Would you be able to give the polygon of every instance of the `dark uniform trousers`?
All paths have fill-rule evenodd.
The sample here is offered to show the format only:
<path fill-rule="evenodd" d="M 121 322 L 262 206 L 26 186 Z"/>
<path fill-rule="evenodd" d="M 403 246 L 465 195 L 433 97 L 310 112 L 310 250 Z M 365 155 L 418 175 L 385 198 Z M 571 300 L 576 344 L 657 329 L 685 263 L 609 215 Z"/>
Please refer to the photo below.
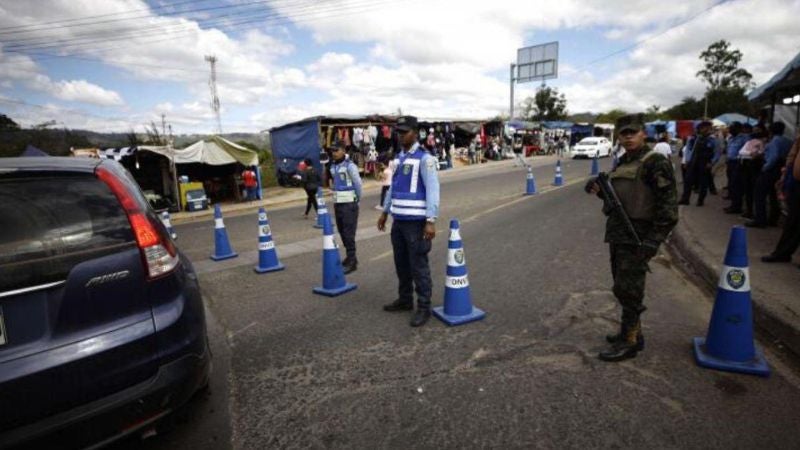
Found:
<path fill-rule="evenodd" d="M 336 226 L 338 227 L 342 242 L 346 250 L 346 255 L 347 259 L 353 262 L 357 262 L 356 253 L 356 234 L 359 211 L 359 207 L 357 202 L 349 203 L 335 203 L 334 208 L 335 212 Z"/>
<path fill-rule="evenodd" d="M 796 250 L 800 247 L 800 181 L 795 181 L 787 196 L 788 216 L 784 226 L 782 234 L 773 254 L 774 255 L 784 257 L 791 257 Z M 792 176 L 790 172 L 787 176 Z"/>
<path fill-rule="evenodd" d="M 414 286 L 416 286 L 418 305 L 419 309 L 430 309 L 431 305 L 432 285 L 428 256 L 432 246 L 432 241 L 423 239 L 423 233 L 426 222 L 422 220 L 405 221 L 399 220 L 393 220 L 391 235 L 396 271 L 399 282 L 399 301 L 406 303 L 413 303 Z"/>
<path fill-rule="evenodd" d="M 684 180 L 683 193 L 681 200 L 687 202 L 690 200 L 692 189 L 696 187 L 699 189 L 698 202 L 703 202 L 707 194 L 709 188 L 710 172 L 705 168 L 705 164 L 698 164 L 687 166 L 686 175 L 686 179 Z"/>
<path fill-rule="evenodd" d="M 614 284 L 613 292 L 622 307 L 622 323 L 628 327 L 636 324 L 640 315 L 646 309 L 643 305 L 645 290 L 645 282 L 646 274 L 649 270 L 648 264 L 649 258 L 643 256 L 636 245 L 610 243 L 610 250 L 611 267 Z"/>
<path fill-rule="evenodd" d="M 780 214 L 780 209 L 775 188 L 775 184 L 780 177 L 780 170 L 783 164 L 779 164 L 772 168 L 761 172 L 756 180 L 754 196 L 754 220 L 761 224 L 769 224 L 773 225 L 777 224 Z M 768 213 L 767 204 L 769 202 L 769 215 Z"/>

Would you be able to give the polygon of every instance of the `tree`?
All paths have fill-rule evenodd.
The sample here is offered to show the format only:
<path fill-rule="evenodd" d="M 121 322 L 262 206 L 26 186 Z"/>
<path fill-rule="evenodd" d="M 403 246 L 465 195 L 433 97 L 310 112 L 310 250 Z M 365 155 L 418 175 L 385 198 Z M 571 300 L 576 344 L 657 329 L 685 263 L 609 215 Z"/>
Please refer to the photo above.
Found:
<path fill-rule="evenodd" d="M 652 105 L 646 109 L 645 113 L 645 117 L 647 121 L 665 120 L 667 117 L 666 113 L 662 109 L 661 105 Z"/>
<path fill-rule="evenodd" d="M 596 123 L 609 123 L 614 124 L 621 117 L 629 114 L 627 111 L 620 109 L 615 108 L 605 113 L 601 113 L 597 118 Z"/>
<path fill-rule="evenodd" d="M 752 75 L 746 70 L 739 67 L 743 55 L 740 50 L 731 48 L 730 43 L 725 40 L 720 40 L 711 44 L 707 49 L 700 53 L 699 58 L 704 61 L 704 69 L 698 71 L 696 75 L 707 83 L 707 90 L 712 91 L 738 88 L 745 90 L 752 87 Z"/>
<path fill-rule="evenodd" d="M 0 131 L 15 131 L 20 130 L 20 126 L 13 120 L 4 114 L 0 114 Z"/>
<path fill-rule="evenodd" d="M 545 121 L 564 120 L 567 116 L 567 102 L 564 94 L 559 94 L 558 89 L 544 86 L 539 88 L 533 98 L 529 97 L 524 100 L 523 105 L 524 116 L 529 120 L 536 121 Z"/>

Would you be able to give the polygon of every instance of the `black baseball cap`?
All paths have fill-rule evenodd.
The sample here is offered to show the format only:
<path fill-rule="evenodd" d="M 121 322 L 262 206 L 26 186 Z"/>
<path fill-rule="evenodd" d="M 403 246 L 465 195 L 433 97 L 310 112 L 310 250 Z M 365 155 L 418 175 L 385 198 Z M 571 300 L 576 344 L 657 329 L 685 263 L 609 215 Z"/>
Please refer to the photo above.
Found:
<path fill-rule="evenodd" d="M 639 113 L 637 114 L 631 114 L 620 117 L 616 122 L 615 127 L 618 133 L 621 133 L 625 131 L 632 131 L 636 132 L 644 130 L 645 125 L 644 114 Z"/>
<path fill-rule="evenodd" d="M 416 117 L 412 116 L 401 116 L 397 118 L 396 126 L 397 130 L 402 132 L 406 132 L 410 130 L 416 130 L 418 127 L 418 121 Z"/>

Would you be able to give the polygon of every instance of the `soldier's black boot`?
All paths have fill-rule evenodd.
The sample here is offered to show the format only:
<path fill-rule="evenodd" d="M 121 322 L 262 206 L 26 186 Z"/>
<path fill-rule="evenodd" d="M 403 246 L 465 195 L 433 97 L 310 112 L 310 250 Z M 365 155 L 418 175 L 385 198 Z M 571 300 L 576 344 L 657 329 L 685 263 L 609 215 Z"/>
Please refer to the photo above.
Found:
<path fill-rule="evenodd" d="M 614 344 L 622 340 L 623 333 L 622 328 L 619 333 L 613 334 L 609 334 L 605 336 L 607 343 Z M 645 345 L 645 341 L 643 335 L 640 331 L 637 337 L 637 351 L 642 351 Z"/>
<path fill-rule="evenodd" d="M 413 318 L 411 319 L 410 324 L 411 327 L 419 327 L 425 324 L 431 316 L 431 312 L 429 308 L 418 308 Z"/>
<path fill-rule="evenodd" d="M 349 260 L 347 258 L 343 264 L 343 273 L 346 275 L 351 273 L 357 270 L 357 260 L 353 259 Z"/>
<path fill-rule="evenodd" d="M 634 325 L 626 326 L 623 333 L 624 338 L 611 345 L 609 349 L 598 354 L 599 359 L 608 362 L 617 362 L 636 357 L 639 350 L 639 337 L 641 334 L 641 324 L 637 321 Z M 643 344 L 643 336 L 642 338 L 642 346 Z"/>
<path fill-rule="evenodd" d="M 389 304 L 383 306 L 383 310 L 389 312 L 408 311 L 413 310 L 413 301 L 403 301 L 400 299 L 398 299 Z"/>

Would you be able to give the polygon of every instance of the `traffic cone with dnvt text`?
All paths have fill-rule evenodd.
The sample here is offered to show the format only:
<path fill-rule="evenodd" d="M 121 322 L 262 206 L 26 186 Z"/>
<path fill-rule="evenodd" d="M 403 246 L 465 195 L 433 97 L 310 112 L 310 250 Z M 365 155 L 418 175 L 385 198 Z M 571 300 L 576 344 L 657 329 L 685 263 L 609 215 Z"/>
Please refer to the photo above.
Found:
<path fill-rule="evenodd" d="M 525 195 L 532 195 L 536 194 L 536 186 L 534 177 L 531 166 L 527 168 L 526 183 L 526 190 Z"/>
<path fill-rule="evenodd" d="M 741 226 L 734 226 L 731 232 L 707 334 L 705 338 L 697 337 L 693 340 L 695 357 L 697 364 L 706 368 L 764 376 L 768 376 L 770 371 L 762 352 L 755 347 L 753 336 L 753 323 L 746 236 L 746 229 Z"/>
<path fill-rule="evenodd" d="M 214 217 L 215 221 L 215 228 L 214 232 L 215 244 L 215 249 L 214 254 L 212 254 L 210 258 L 215 261 L 218 261 L 237 257 L 238 255 L 231 247 L 223 220 L 223 217 L 219 205 L 215 205 Z"/>
<path fill-rule="evenodd" d="M 472 305 L 468 276 L 463 246 L 460 234 L 458 220 L 452 219 L 450 225 L 450 233 L 448 245 L 448 262 L 445 286 L 444 305 L 433 309 L 433 314 L 442 321 L 451 326 L 459 325 L 483 319 L 486 313 Z"/>
<path fill-rule="evenodd" d="M 329 214 L 323 214 L 323 255 L 322 259 L 323 265 L 323 278 L 322 286 L 313 288 L 314 293 L 331 297 L 337 296 L 356 289 L 357 285 L 351 283 L 347 283 L 343 270 L 337 245 L 336 244 Z"/>
<path fill-rule="evenodd" d="M 285 266 L 279 262 L 277 253 L 274 242 L 271 235 L 271 229 L 266 212 L 264 208 L 259 208 L 258 219 L 258 231 L 259 235 L 258 240 L 258 252 L 259 256 L 258 265 L 254 267 L 255 272 L 260 273 L 265 273 L 283 270 Z"/>
<path fill-rule="evenodd" d="M 563 184 L 562 170 L 561 166 L 561 162 L 560 159 L 557 163 L 555 170 L 555 177 L 553 185 L 556 186 L 562 186 Z"/>

